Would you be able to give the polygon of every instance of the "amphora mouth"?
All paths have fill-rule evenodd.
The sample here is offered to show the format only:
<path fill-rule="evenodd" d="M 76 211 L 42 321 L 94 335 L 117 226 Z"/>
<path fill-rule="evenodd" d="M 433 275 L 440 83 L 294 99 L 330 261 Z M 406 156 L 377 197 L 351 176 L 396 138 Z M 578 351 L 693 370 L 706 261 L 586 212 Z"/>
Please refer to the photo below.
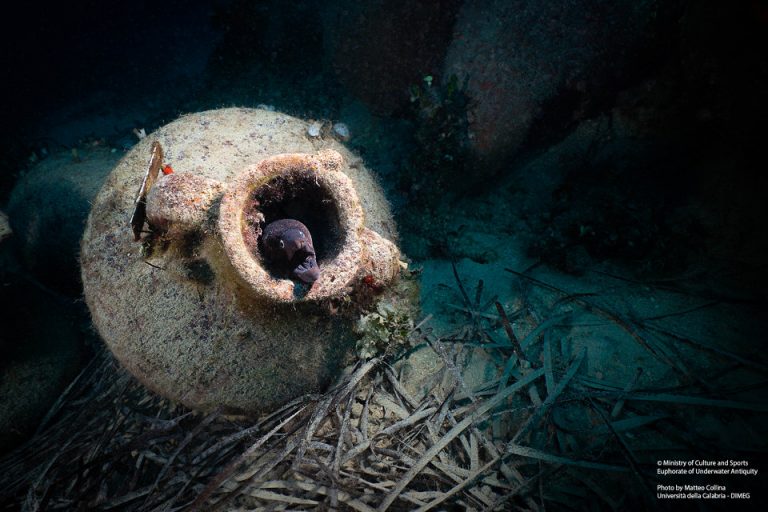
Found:
<path fill-rule="evenodd" d="M 279 302 L 314 301 L 338 297 L 351 291 L 362 264 L 365 252 L 360 240 L 364 225 L 364 214 L 357 194 L 350 179 L 340 171 L 343 161 L 338 152 L 327 150 L 314 155 L 298 154 L 285 154 L 271 157 L 245 169 L 227 189 L 221 201 L 218 226 L 227 256 L 239 275 L 256 295 Z M 264 225 L 274 221 L 287 218 L 298 220 L 308 227 L 314 242 L 318 263 L 322 271 L 320 278 L 309 286 L 284 277 L 264 258 L 259 249 L 259 236 Z"/>

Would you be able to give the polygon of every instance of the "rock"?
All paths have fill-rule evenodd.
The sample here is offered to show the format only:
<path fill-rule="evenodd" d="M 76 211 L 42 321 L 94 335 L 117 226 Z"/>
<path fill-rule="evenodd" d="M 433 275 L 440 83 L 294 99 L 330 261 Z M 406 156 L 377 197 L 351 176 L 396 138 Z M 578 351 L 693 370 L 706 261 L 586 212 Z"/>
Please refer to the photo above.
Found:
<path fill-rule="evenodd" d="M 95 201 L 83 240 L 81 261 L 85 296 L 97 330 L 119 361 L 150 389 L 200 411 L 221 407 L 228 412 L 247 413 L 271 410 L 299 395 L 321 391 L 337 372 L 354 337 L 353 327 L 362 309 L 386 297 L 400 271 L 395 225 L 380 187 L 359 158 L 333 139 L 307 139 L 308 123 L 277 112 L 247 109 L 225 109 L 188 115 L 157 130 L 131 150 L 115 168 Z M 321 276 L 309 286 L 281 275 L 260 256 L 260 233 L 263 226 L 282 217 L 301 221 L 311 233 Z M 175 173 L 159 177 L 147 196 L 146 223 L 141 242 L 135 242 L 129 221 L 154 141 L 159 142 Z"/>
<path fill-rule="evenodd" d="M 591 2 L 583 0 L 553 3 L 519 0 L 515 1 L 497 0 L 491 1 L 467 0 L 462 6 L 455 25 L 453 39 L 445 58 L 444 76 L 456 75 L 460 82 L 467 81 L 466 93 L 470 99 L 468 117 L 473 158 L 479 177 L 491 175 L 527 145 L 535 145 L 556 139 L 603 98 L 612 94 L 620 80 L 636 68 L 642 68 L 644 60 L 637 56 L 648 42 L 652 24 L 656 16 L 655 3 L 648 1 Z"/>
<path fill-rule="evenodd" d="M 419 401 L 423 400 L 436 385 L 440 385 L 443 390 L 453 388 L 456 381 L 456 374 L 448 370 L 444 360 L 430 346 L 424 346 L 414 351 L 404 358 L 398 361 L 395 366 L 396 370 L 402 373 L 401 381 L 409 395 Z M 498 378 L 501 372 L 491 356 L 482 348 L 476 347 L 467 349 L 459 358 L 458 372 L 461 377 L 461 383 L 457 385 L 457 391 L 459 395 L 467 396 L 480 390 L 484 385 Z"/>
<path fill-rule="evenodd" d="M 15 245 L 21 262 L 26 271 L 46 286 L 75 297 L 81 293 L 78 264 L 79 243 L 91 203 L 106 176 L 121 156 L 111 152 L 106 147 L 78 149 L 76 159 L 71 151 L 60 152 L 40 161 L 21 178 L 12 191 L 7 209 L 15 236 L 9 241 Z"/>

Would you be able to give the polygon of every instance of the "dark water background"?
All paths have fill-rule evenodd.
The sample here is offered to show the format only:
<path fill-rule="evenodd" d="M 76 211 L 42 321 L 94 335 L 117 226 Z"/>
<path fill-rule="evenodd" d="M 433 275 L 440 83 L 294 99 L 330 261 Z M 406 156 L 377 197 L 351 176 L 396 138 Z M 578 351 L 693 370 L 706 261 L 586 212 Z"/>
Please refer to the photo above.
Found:
<path fill-rule="evenodd" d="M 583 123 L 622 110 L 634 123 L 616 140 L 596 144 L 584 165 L 550 171 L 571 175 L 560 192 L 570 209 L 590 210 L 581 203 L 604 202 L 615 216 L 597 227 L 604 241 L 588 240 L 584 245 L 594 257 L 643 258 L 662 235 L 684 259 L 689 246 L 720 242 L 734 257 L 749 258 L 764 250 L 763 237 L 754 236 L 760 225 L 766 177 L 759 164 L 766 114 L 765 60 L 758 50 L 765 41 L 765 7 L 759 2 L 745 2 L 736 7 L 710 2 L 643 2 L 631 5 L 596 2 L 566 2 L 547 7 L 525 2 L 497 2 L 473 10 L 456 1 L 442 3 L 439 9 L 429 3 L 383 2 L 229 2 L 135 2 L 117 7 L 97 2 L 78 2 L 71 6 L 28 3 L 3 21 L 4 112 L 0 198 L 6 201 L 15 181 L 35 157 L 94 140 L 121 151 L 134 144 L 133 128 L 152 130 L 184 113 L 218 107 L 269 105 L 297 117 L 340 120 L 355 128 L 351 144 L 382 177 L 395 205 L 411 200 L 440 203 L 469 191 L 478 196 L 525 173 L 526 165 L 557 145 Z M 708 210 L 700 216 L 728 217 L 724 225 L 670 234 L 660 220 L 693 203 Z M 575 242 L 567 227 L 580 219 L 554 221 L 556 234 L 531 244 L 539 251 Z M 439 240 L 424 248 L 415 242 L 408 252 L 423 257 L 440 252 Z M 460 43 L 473 35 L 490 38 L 463 50 Z M 621 209 L 626 199 L 643 212 L 636 218 Z M 482 34 L 495 24 L 505 28 L 498 33 Z M 437 153 L 449 153 L 453 160 L 434 160 Z M 634 249 L 627 250 L 630 230 Z"/>

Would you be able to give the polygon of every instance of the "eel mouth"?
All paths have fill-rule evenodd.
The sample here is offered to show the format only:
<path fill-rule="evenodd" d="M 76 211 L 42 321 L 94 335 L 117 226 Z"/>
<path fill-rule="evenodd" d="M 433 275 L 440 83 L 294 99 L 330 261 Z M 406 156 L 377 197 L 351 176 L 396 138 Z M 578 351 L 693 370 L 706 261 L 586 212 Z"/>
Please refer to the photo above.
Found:
<path fill-rule="evenodd" d="M 308 254 L 303 260 L 293 271 L 293 275 L 300 279 L 302 281 L 309 284 L 314 283 L 320 276 L 320 269 L 317 263 L 314 255 Z"/>

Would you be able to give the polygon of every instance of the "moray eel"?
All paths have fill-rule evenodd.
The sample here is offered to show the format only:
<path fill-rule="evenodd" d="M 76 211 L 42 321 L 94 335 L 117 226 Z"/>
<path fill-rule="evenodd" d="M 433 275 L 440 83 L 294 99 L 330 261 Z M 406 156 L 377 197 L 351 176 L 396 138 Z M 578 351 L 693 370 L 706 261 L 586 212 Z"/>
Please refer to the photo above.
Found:
<path fill-rule="evenodd" d="M 320 276 L 320 269 L 316 260 L 316 256 L 311 236 L 306 226 L 297 220 L 289 219 L 282 219 L 269 223 L 263 230 L 261 236 L 261 243 L 264 256 L 272 263 L 287 267 L 293 275 L 302 281 L 310 284 L 316 281 Z"/>

